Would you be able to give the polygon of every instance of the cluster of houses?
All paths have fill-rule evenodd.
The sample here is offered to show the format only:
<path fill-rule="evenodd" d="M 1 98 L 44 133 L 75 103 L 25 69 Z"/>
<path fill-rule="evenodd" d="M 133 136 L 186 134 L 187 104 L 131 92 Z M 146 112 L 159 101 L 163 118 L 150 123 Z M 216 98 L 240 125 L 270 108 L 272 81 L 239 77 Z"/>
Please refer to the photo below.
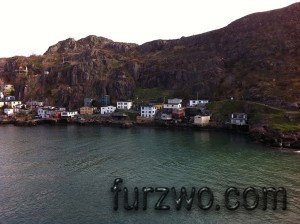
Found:
<path fill-rule="evenodd" d="M 0 108 L 4 108 L 3 113 L 11 117 L 14 113 L 19 113 L 22 108 L 22 102 L 18 100 L 15 99 L 14 92 L 14 86 L 10 84 L 5 84 L 7 85 L 2 84 L 0 90 Z"/>
<path fill-rule="evenodd" d="M 110 104 L 110 95 L 102 95 L 99 101 L 100 105 L 98 108 L 94 106 L 94 100 L 90 98 L 85 98 L 83 101 L 83 106 L 77 111 L 68 111 L 63 107 L 45 106 L 44 102 L 36 101 L 30 101 L 23 105 L 21 101 L 15 100 L 15 98 L 12 94 L 14 93 L 14 89 L 13 85 L 8 84 L 6 85 L 2 85 L 0 93 L 0 108 L 4 108 L 3 112 L 7 115 L 11 116 L 22 111 L 36 111 L 36 118 L 47 119 L 65 119 L 69 120 L 81 115 L 91 115 L 96 113 L 103 115 L 112 115 L 116 114 L 116 111 L 125 110 L 132 110 L 133 106 L 139 109 L 139 116 L 137 116 L 137 122 L 143 123 L 152 122 L 154 119 L 166 122 L 172 121 L 176 122 L 179 121 L 183 121 L 197 125 L 202 126 L 208 125 L 211 119 L 211 113 L 205 109 L 205 106 L 208 102 L 208 100 L 189 100 L 188 105 L 183 106 L 183 100 L 178 98 L 168 99 L 167 103 L 163 102 L 156 102 L 139 105 L 134 105 L 132 100 L 122 101 L 117 101 L 115 106 Z M 235 113 L 230 115 L 230 124 L 239 125 L 247 125 L 247 115 L 243 113 Z M 26 68 L 20 68 L 18 72 L 26 72 Z"/>

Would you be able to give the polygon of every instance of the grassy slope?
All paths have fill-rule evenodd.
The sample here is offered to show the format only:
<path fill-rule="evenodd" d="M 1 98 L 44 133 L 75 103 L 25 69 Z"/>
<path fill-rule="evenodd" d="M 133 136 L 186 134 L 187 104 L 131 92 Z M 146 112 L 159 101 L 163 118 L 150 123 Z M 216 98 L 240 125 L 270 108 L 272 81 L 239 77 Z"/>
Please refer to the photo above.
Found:
<path fill-rule="evenodd" d="M 254 102 L 242 101 L 218 101 L 207 104 L 207 106 L 210 111 L 212 111 L 214 119 L 221 122 L 229 121 L 229 115 L 234 112 L 244 112 L 248 114 L 248 121 L 250 126 L 260 125 L 264 125 L 269 127 L 275 130 L 285 132 L 293 132 L 300 131 L 300 112 L 294 111 L 289 111 L 272 107 L 262 104 Z"/>
<path fill-rule="evenodd" d="M 162 100 L 165 96 L 165 100 L 174 96 L 174 92 L 173 90 L 169 90 L 158 88 L 152 88 L 148 89 L 142 88 L 137 88 L 135 91 L 134 95 L 135 95 L 134 99 L 136 102 L 138 97 L 138 103 L 145 103 L 152 100 L 156 100 L 160 98 L 162 98 Z"/>

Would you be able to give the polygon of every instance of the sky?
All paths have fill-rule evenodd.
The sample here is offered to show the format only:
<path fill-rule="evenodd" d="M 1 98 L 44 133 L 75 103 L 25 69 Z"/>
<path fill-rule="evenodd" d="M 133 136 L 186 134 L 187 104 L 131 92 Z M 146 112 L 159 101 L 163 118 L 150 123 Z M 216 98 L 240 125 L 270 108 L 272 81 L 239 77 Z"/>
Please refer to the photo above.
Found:
<path fill-rule="evenodd" d="M 224 27 L 235 20 L 252 13 L 266 11 L 287 6 L 298 1 L 289 0 L 197 0 L 1 0 L 0 5 L 1 10 L 0 17 L 1 24 L 0 43 L 0 57 L 10 57 L 18 55 L 28 56 L 34 54 L 41 55 L 48 49 L 48 47 L 68 38 L 80 39 L 90 35 L 95 35 L 105 37 L 120 42 L 127 42 L 140 44 L 157 39 L 175 39 L 185 36 L 189 36 L 199 34 Z"/>

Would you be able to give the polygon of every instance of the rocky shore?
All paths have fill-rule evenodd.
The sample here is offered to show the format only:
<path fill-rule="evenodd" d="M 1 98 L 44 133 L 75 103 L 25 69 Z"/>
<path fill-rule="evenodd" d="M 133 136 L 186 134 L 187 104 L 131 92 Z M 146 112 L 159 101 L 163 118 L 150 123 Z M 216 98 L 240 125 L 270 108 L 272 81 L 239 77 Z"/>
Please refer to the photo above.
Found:
<path fill-rule="evenodd" d="M 123 119 L 117 120 L 112 118 L 108 116 L 86 116 L 80 119 L 68 121 L 52 119 L 34 119 L 28 120 L 12 118 L 0 118 L 0 125 L 12 124 L 18 126 L 35 126 L 44 124 L 57 125 L 69 124 L 78 125 L 96 125 L 111 126 L 123 128 L 129 128 L 135 126 L 155 127 L 179 129 L 207 130 L 221 131 L 228 132 L 240 133 L 246 135 L 251 138 L 252 141 L 261 143 L 267 146 L 285 149 L 296 150 L 300 150 L 300 132 L 293 132 L 285 133 L 277 131 L 271 129 L 266 126 L 260 126 L 247 128 L 240 126 L 232 126 L 224 125 L 216 123 L 212 123 L 208 126 L 202 127 L 191 124 L 183 123 L 176 123 L 159 121 L 155 121 L 147 123 L 140 123 L 127 119 Z"/>

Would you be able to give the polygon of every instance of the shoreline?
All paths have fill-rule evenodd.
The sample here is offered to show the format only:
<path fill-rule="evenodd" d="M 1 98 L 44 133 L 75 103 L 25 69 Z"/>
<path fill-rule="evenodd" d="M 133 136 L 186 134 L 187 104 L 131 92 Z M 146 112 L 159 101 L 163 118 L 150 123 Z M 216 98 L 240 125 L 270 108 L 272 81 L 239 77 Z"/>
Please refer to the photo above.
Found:
<path fill-rule="evenodd" d="M 233 126 L 219 125 L 215 124 L 207 126 L 202 127 L 191 124 L 184 124 L 180 123 L 176 124 L 168 122 L 156 121 L 145 123 L 139 123 L 135 121 L 129 120 L 116 120 L 110 119 L 106 117 L 102 117 L 99 119 L 92 119 L 84 121 L 65 121 L 53 119 L 36 119 L 28 120 L 16 119 L 12 119 L 0 120 L 0 125 L 10 125 L 31 127 L 48 124 L 49 125 L 70 125 L 89 126 L 100 125 L 98 126 L 117 127 L 126 129 L 133 127 L 150 127 L 168 129 L 182 129 L 199 130 L 214 131 L 218 131 L 237 134 L 241 134 L 248 138 L 255 143 L 259 143 L 268 147 L 276 148 L 282 150 L 287 150 L 296 151 L 300 149 L 300 139 L 298 139 L 294 133 L 286 134 L 267 129 L 267 127 L 259 127 L 246 129 L 242 126 Z"/>

